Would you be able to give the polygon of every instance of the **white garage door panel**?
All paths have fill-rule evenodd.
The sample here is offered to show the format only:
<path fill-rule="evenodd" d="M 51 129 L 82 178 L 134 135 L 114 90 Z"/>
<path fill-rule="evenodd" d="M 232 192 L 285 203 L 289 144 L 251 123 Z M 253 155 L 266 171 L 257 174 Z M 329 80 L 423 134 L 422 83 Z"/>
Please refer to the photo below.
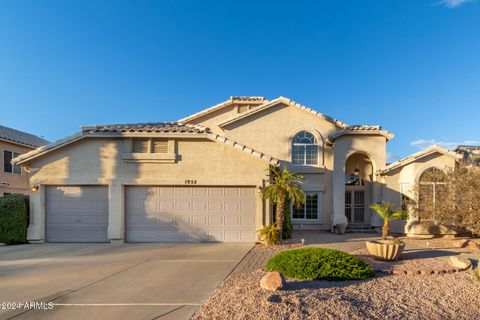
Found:
<path fill-rule="evenodd" d="M 103 186 L 48 186 L 46 189 L 46 238 L 47 242 L 108 242 L 107 232 L 108 220 L 108 188 Z"/>
<path fill-rule="evenodd" d="M 256 195 L 254 187 L 140 187 L 132 186 L 126 188 L 126 239 L 130 242 L 175 242 L 204 241 L 246 242 L 255 242 Z"/>

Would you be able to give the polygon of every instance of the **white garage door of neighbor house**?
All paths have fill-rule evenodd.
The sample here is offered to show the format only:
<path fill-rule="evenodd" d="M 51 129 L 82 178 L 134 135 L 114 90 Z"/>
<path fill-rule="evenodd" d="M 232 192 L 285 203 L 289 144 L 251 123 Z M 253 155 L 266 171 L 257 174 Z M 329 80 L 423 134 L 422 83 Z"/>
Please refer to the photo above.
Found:
<path fill-rule="evenodd" d="M 105 186 L 48 186 L 46 189 L 46 242 L 108 242 L 107 230 L 108 224 L 108 188 Z"/>
<path fill-rule="evenodd" d="M 126 230 L 126 241 L 131 242 L 255 242 L 256 193 L 254 187 L 142 187 L 132 186 L 125 189 Z"/>

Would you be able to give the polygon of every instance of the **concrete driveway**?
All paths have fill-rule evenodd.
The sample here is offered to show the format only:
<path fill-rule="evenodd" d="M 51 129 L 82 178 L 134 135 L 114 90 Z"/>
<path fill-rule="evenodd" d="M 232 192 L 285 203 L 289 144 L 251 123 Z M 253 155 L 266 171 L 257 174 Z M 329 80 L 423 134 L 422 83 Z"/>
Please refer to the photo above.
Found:
<path fill-rule="evenodd" d="M 54 302 L 53 310 L 29 310 L 22 306 L 20 310 L 6 310 L 2 307 L 13 307 L 0 304 L 0 319 L 169 319 L 188 319 L 219 284 L 238 264 L 254 244 L 42 244 L 0 247 L 0 303 Z"/>

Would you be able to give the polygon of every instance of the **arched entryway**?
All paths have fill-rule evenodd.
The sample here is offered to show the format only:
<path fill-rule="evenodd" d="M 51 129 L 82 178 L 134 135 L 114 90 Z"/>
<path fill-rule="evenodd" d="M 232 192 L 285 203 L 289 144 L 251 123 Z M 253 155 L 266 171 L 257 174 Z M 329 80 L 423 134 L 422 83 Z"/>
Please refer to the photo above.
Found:
<path fill-rule="evenodd" d="M 349 224 L 369 224 L 371 216 L 369 207 L 372 201 L 372 188 L 374 180 L 374 167 L 372 162 L 366 154 L 357 152 L 348 157 L 345 164 L 345 215 L 347 218 Z"/>
<path fill-rule="evenodd" d="M 434 167 L 430 167 L 422 172 L 418 180 L 418 219 L 425 221 L 431 221 L 435 219 L 435 214 L 438 204 L 444 193 L 447 185 L 446 182 L 447 177 L 444 171 Z"/>

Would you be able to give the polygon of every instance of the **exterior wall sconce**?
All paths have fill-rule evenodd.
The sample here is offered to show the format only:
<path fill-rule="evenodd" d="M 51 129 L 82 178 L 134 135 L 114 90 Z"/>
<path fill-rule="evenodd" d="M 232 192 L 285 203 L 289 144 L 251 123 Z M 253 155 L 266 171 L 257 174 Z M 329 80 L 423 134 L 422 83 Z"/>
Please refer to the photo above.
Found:
<path fill-rule="evenodd" d="M 39 190 L 39 186 L 37 185 L 33 185 L 31 189 L 32 192 L 37 192 Z"/>

